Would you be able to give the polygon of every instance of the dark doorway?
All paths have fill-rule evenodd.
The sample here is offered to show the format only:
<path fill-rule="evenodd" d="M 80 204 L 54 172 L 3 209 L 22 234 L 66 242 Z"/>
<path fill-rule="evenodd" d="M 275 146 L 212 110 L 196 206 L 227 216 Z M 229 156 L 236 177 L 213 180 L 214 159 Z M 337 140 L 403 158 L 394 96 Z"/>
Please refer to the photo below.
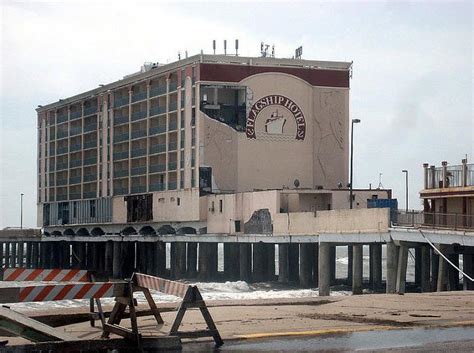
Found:
<path fill-rule="evenodd" d="M 153 207 L 153 194 L 146 194 L 144 195 L 140 195 L 126 196 L 125 201 L 127 205 L 127 222 L 138 222 L 149 221 L 153 219 L 153 215 L 152 211 Z"/>

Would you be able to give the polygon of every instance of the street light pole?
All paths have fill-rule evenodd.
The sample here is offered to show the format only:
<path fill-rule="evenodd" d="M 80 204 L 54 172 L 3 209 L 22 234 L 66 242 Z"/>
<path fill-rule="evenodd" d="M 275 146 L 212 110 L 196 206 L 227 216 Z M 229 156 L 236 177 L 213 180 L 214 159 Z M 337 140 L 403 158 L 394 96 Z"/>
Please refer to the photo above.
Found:
<path fill-rule="evenodd" d="M 351 141 L 350 168 L 350 209 L 354 208 L 353 207 L 353 135 L 354 125 L 355 123 L 359 123 L 362 121 L 359 119 L 352 119 L 351 124 Z"/>
<path fill-rule="evenodd" d="M 406 201 L 406 213 L 408 213 L 409 206 L 407 205 L 409 204 L 408 197 L 408 170 L 402 170 L 403 173 L 405 173 L 406 180 L 405 181 Z"/>
<path fill-rule="evenodd" d="M 21 202 L 20 209 L 21 207 L 20 214 L 20 229 L 22 229 L 23 219 L 23 198 L 24 194 L 22 192 L 21 195 Z"/>

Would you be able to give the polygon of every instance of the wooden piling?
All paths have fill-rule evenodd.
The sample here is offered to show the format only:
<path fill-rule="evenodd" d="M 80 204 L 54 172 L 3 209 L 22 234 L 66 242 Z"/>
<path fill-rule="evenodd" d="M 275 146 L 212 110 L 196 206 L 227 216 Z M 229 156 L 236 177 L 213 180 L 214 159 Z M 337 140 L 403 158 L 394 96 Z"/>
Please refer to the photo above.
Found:
<path fill-rule="evenodd" d="M 352 277 L 352 293 L 355 295 L 362 294 L 363 289 L 362 285 L 363 279 L 363 245 L 352 245 L 353 256 Z"/>
<path fill-rule="evenodd" d="M 319 274 L 318 278 L 319 288 L 319 296 L 330 296 L 330 266 L 331 258 L 330 254 L 331 250 L 330 251 L 331 246 L 327 243 L 319 243 L 319 264 L 318 268 L 319 268 L 318 274 Z"/>
<path fill-rule="evenodd" d="M 289 244 L 285 243 L 286 244 L 280 243 L 279 245 L 278 243 L 279 265 L 278 269 L 279 267 L 278 281 L 282 283 L 288 283 L 289 279 L 289 264 L 288 260 L 289 252 Z"/>
<path fill-rule="evenodd" d="M 239 270 L 240 274 L 240 280 L 244 281 L 249 282 L 251 281 L 252 265 L 251 267 L 252 257 L 251 244 L 241 243 L 243 244 L 239 244 L 240 262 L 240 266 Z"/>
<path fill-rule="evenodd" d="M 299 268 L 299 283 L 301 287 L 306 288 L 310 288 L 312 280 L 312 265 L 313 261 L 312 257 L 313 253 L 313 248 L 311 243 L 301 243 L 299 251 L 300 255 Z"/>
<path fill-rule="evenodd" d="M 197 243 L 193 242 L 189 242 L 188 244 L 187 242 L 187 255 L 186 257 L 187 261 L 186 265 L 187 269 L 187 277 L 190 278 L 196 278 L 197 274 Z"/>

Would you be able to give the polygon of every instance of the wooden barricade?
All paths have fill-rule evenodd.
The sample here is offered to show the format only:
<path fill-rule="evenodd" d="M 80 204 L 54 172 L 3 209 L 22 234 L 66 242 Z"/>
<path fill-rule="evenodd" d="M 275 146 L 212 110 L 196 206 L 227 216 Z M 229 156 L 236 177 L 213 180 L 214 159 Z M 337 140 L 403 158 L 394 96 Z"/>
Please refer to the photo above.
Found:
<path fill-rule="evenodd" d="M 167 280 L 162 278 L 138 273 L 134 273 L 132 279 L 135 286 L 141 290 L 145 288 L 155 290 L 163 293 L 177 296 L 183 298 L 178 310 L 177 314 L 169 334 L 185 338 L 190 338 L 207 337 L 212 336 L 217 346 L 223 345 L 223 341 L 204 301 L 197 287 L 186 284 L 180 282 Z M 206 330 L 184 332 L 178 330 L 187 308 L 199 308 L 207 326 Z"/>

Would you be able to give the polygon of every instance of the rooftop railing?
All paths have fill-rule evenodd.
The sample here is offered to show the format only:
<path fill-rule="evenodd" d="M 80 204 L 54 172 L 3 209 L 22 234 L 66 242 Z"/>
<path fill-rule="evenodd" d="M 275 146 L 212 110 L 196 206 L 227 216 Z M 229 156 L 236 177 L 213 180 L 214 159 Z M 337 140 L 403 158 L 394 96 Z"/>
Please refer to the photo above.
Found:
<path fill-rule="evenodd" d="M 395 211 L 392 215 L 392 224 L 398 226 L 403 226 L 417 228 L 427 228 L 459 230 L 474 230 L 474 214 L 439 213 L 434 213 L 418 211 Z"/>
<path fill-rule="evenodd" d="M 474 164 L 468 164 L 464 165 L 460 165 L 446 166 L 446 170 L 443 174 L 443 167 L 431 168 L 426 168 L 427 177 L 426 181 L 427 183 L 426 188 L 429 189 L 444 188 L 448 188 L 468 186 L 474 186 Z"/>

